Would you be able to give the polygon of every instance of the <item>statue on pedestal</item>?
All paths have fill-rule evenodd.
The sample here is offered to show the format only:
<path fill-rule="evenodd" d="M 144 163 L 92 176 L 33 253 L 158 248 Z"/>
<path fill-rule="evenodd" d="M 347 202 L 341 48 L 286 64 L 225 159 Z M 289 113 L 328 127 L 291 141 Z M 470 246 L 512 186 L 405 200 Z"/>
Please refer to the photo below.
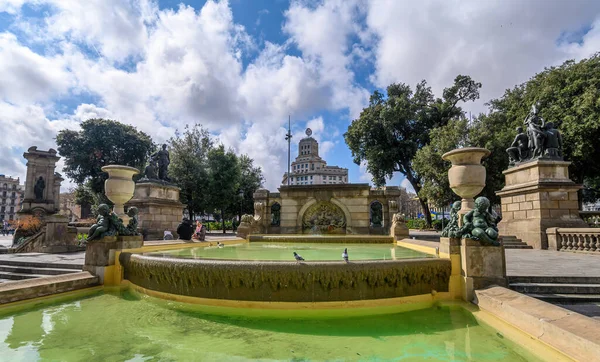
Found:
<path fill-rule="evenodd" d="M 441 234 L 442 237 L 459 238 L 461 237 L 461 233 L 459 224 L 459 220 L 460 216 L 459 216 L 458 212 L 461 208 L 461 201 L 456 201 L 451 205 L 450 217 L 450 221 L 444 229 Z"/>
<path fill-rule="evenodd" d="M 481 245 L 490 245 L 499 246 L 497 223 L 502 219 L 492 211 L 493 212 L 488 211 L 490 208 L 490 200 L 483 196 L 477 198 L 475 201 L 475 208 L 463 216 L 463 226 L 460 231 L 462 235 L 462 238 L 466 238 L 480 241 Z"/>
<path fill-rule="evenodd" d="M 563 160 L 562 149 L 562 137 L 559 131 L 554 128 L 554 124 L 551 122 L 546 123 L 544 119 L 538 115 L 539 109 L 539 102 L 531 106 L 530 112 L 524 121 L 526 128 L 526 134 L 521 126 L 516 129 L 518 133 L 510 147 L 506 151 L 509 156 L 509 165 L 513 166 L 520 163 L 531 161 L 537 159 Z"/>
<path fill-rule="evenodd" d="M 44 196 L 45 182 L 42 176 L 39 176 L 39 177 L 34 186 L 34 191 L 35 199 L 38 200 L 43 200 Z"/>

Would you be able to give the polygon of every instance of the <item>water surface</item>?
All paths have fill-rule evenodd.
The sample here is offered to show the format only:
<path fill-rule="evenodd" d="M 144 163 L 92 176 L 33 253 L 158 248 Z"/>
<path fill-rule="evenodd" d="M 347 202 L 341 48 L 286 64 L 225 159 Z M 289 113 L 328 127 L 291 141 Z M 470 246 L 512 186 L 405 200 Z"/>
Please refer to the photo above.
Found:
<path fill-rule="evenodd" d="M 470 313 L 459 307 L 437 307 L 416 311 L 374 316 L 333 318 L 324 311 L 320 317 L 302 318 L 269 317 L 237 316 L 210 314 L 193 305 L 166 301 L 127 292 L 119 293 L 100 293 L 71 301 L 42 305 L 15 313 L 7 314 L 0 309 L 0 360 L 5 361 L 226 361 L 421 361 L 535 361 L 539 360 L 494 331 L 480 325 Z"/>
<path fill-rule="evenodd" d="M 214 243 L 210 246 L 206 246 L 165 251 L 143 254 L 147 255 L 160 255 L 184 258 L 207 259 L 250 260 L 295 261 L 293 254 L 294 250 L 307 261 L 335 261 L 342 260 L 342 254 L 345 248 L 348 248 L 349 260 L 387 260 L 413 258 L 427 258 L 433 256 L 406 248 L 389 244 L 351 244 L 304 243 L 262 242 L 251 242 L 229 245 L 220 248 Z"/>

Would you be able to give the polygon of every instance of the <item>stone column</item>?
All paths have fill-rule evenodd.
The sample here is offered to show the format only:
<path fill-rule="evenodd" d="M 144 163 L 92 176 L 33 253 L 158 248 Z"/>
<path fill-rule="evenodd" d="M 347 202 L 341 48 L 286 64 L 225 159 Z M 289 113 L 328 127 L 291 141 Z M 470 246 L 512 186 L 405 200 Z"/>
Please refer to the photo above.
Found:
<path fill-rule="evenodd" d="M 54 174 L 53 193 L 54 207 L 56 211 L 60 210 L 60 188 L 61 184 L 64 180 L 60 174 L 56 173 Z"/>
<path fill-rule="evenodd" d="M 548 249 L 548 242 L 546 229 L 554 227 L 573 228 L 585 228 L 589 226 L 579 217 L 579 208 L 577 191 L 583 187 L 574 183 L 569 177 L 568 167 L 571 162 L 538 159 L 508 169 L 503 172 L 505 176 L 505 187 L 496 193 L 501 199 L 502 215 L 503 219 L 498 225 L 500 235 L 509 236 L 515 236 L 533 247 L 537 249 Z"/>

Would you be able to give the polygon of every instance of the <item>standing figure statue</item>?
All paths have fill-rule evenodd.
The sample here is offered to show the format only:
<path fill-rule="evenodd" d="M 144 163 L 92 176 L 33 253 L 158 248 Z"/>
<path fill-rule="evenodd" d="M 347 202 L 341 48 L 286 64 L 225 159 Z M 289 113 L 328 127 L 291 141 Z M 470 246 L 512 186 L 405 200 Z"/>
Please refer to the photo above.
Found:
<path fill-rule="evenodd" d="M 498 230 L 496 224 L 502 219 L 496 214 L 489 211 L 491 203 L 486 197 L 480 196 L 475 201 L 475 208 L 463 216 L 463 226 L 461 229 L 462 237 L 480 241 L 481 245 L 500 245 L 498 238 Z"/>
<path fill-rule="evenodd" d="M 39 177 L 34 186 L 34 191 L 35 199 L 38 200 L 44 200 L 44 195 L 43 197 L 45 186 L 45 182 L 42 176 L 39 176 Z"/>
<path fill-rule="evenodd" d="M 152 155 L 152 157 L 156 157 L 158 161 L 158 179 L 165 181 L 170 181 L 167 174 L 168 170 L 168 167 L 170 163 L 170 158 L 169 153 L 167 150 L 167 145 L 163 144 L 161 150 Z"/>
<path fill-rule="evenodd" d="M 522 127 L 517 127 L 517 134 L 513 142 L 510 147 L 506 150 L 509 156 L 509 162 L 511 166 L 518 162 L 523 162 L 529 158 L 529 139 L 526 133 L 524 133 Z"/>
<path fill-rule="evenodd" d="M 545 121 L 538 114 L 539 103 L 535 103 L 537 104 L 532 105 L 531 110 L 524 122 L 527 127 L 527 133 L 529 141 L 528 147 L 531 151 L 531 156 L 534 158 L 540 157 L 544 155 L 543 148 L 544 142 L 546 135 L 544 131 Z"/>
<path fill-rule="evenodd" d="M 460 217 L 458 213 L 461 208 L 461 201 L 455 201 L 451 207 L 450 216 L 450 220 L 446 227 L 443 230 L 441 234 L 442 237 L 459 238 L 461 237 L 461 234 L 459 224 L 459 219 Z"/>

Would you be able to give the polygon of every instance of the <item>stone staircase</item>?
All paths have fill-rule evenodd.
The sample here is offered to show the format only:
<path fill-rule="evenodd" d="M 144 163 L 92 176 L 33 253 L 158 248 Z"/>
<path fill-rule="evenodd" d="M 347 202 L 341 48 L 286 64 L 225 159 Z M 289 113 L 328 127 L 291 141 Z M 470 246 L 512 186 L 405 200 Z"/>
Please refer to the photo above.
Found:
<path fill-rule="evenodd" d="M 508 279 L 510 289 L 547 302 L 555 304 L 566 304 L 595 303 L 600 302 L 600 277 L 564 277 L 542 276 L 509 276 Z"/>
<path fill-rule="evenodd" d="M 506 250 L 507 249 L 534 249 L 529 245 L 514 236 L 501 236 L 502 242 Z"/>
<path fill-rule="evenodd" d="M 51 276 L 75 273 L 81 272 L 83 265 L 63 263 L 48 263 L 27 261 L 7 260 L 2 260 L 0 263 L 0 283 L 20 280 L 46 277 Z"/>

